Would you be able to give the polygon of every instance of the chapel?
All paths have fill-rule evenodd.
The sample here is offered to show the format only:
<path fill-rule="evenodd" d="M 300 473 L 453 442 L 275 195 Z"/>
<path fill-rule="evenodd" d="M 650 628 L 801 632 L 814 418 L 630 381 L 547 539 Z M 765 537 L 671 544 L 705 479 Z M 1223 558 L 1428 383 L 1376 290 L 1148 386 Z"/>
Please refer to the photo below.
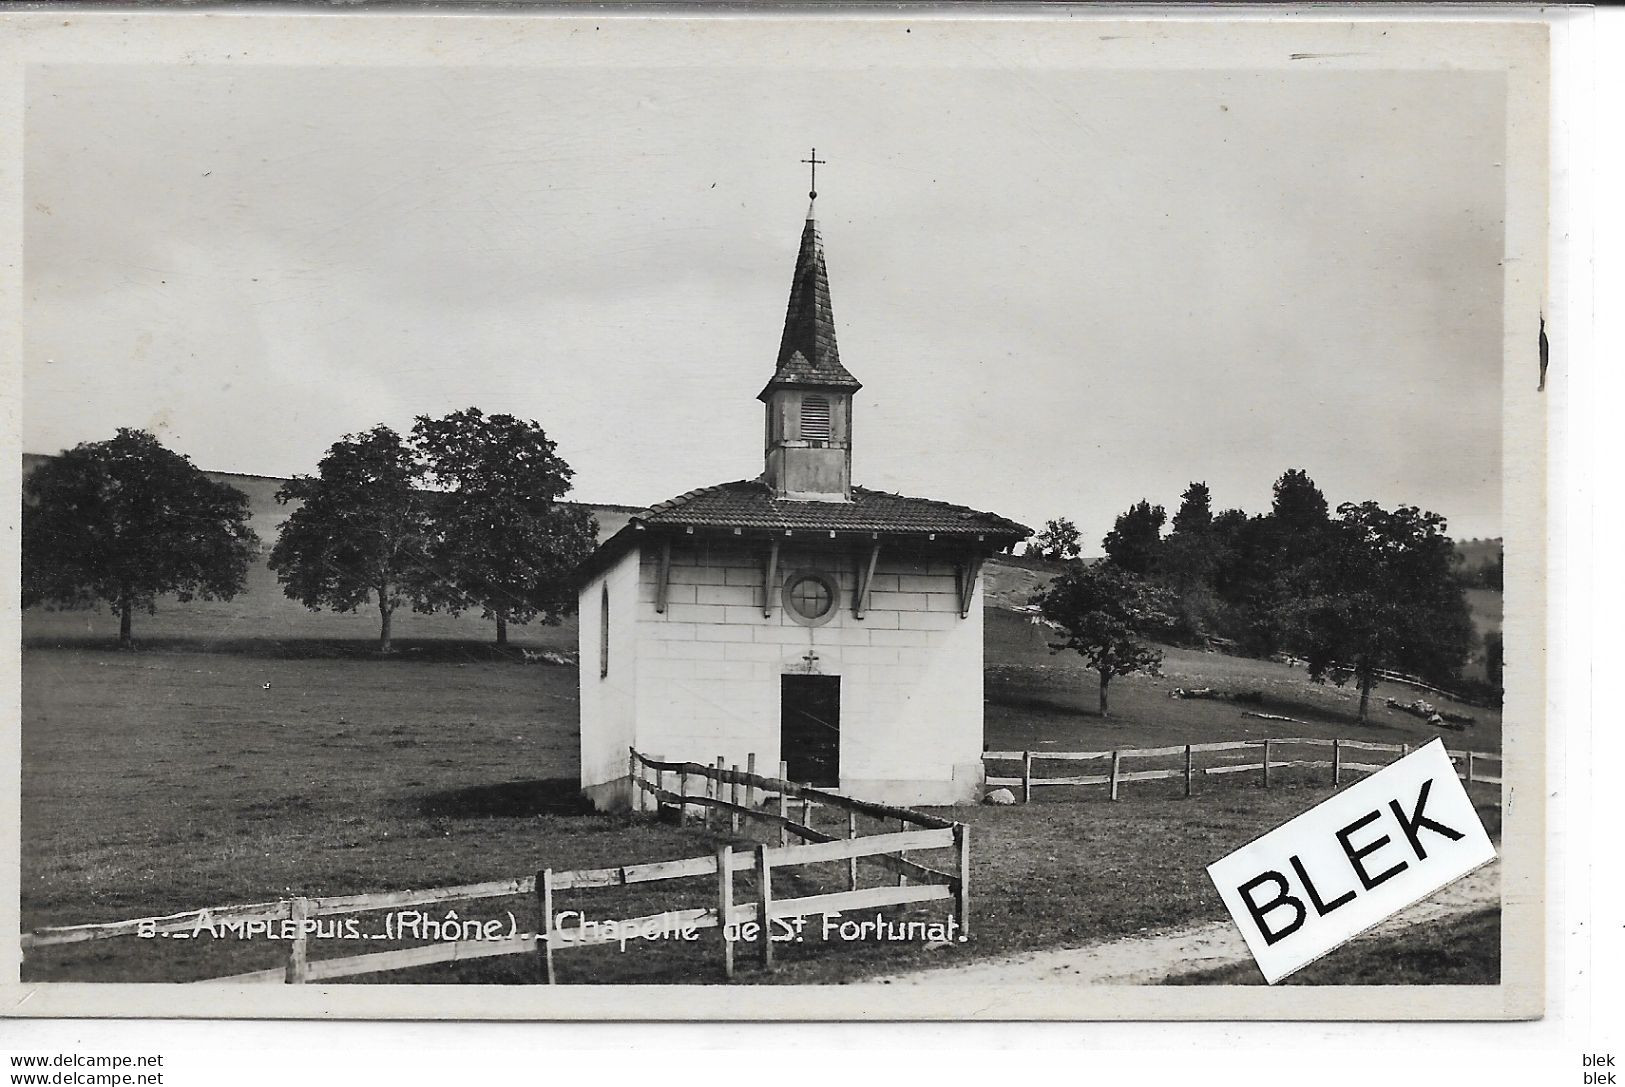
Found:
<path fill-rule="evenodd" d="M 822 242 L 812 205 L 803 226 L 775 368 L 757 395 L 764 409 L 762 473 L 753 478 L 698 488 L 635 514 L 592 554 L 579 595 L 581 788 L 601 810 L 636 805 L 628 764 L 629 747 L 660 759 L 739 765 L 754 755 L 759 772 L 772 776 L 784 761 L 790 779 L 889 804 L 941 804 L 977 801 L 983 781 L 983 560 L 1030 536 L 1030 528 L 997 515 L 943 502 L 871 490 L 853 484 L 854 401 L 862 386 L 840 360 Z"/>

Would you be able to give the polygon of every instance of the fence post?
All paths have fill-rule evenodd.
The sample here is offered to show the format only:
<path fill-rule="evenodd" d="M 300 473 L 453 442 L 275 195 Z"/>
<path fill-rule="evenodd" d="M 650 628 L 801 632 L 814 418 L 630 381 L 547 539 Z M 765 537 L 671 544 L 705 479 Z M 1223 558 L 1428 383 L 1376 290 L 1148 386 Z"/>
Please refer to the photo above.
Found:
<path fill-rule="evenodd" d="M 688 817 L 689 773 L 686 767 L 679 772 L 679 803 L 678 826 L 683 828 L 687 823 Z"/>
<path fill-rule="evenodd" d="M 733 890 L 731 856 L 733 847 L 725 843 L 717 851 L 719 908 L 718 919 L 722 937 L 724 977 L 730 980 L 734 977 L 734 958 L 733 935 L 730 927 L 733 903 Z"/>
<path fill-rule="evenodd" d="M 788 846 L 788 832 L 786 825 L 788 818 L 788 796 L 783 784 L 788 782 L 788 763 L 782 760 L 779 764 L 779 778 L 781 785 L 778 791 L 778 814 L 780 818 L 779 829 L 779 843 L 781 847 Z"/>
<path fill-rule="evenodd" d="M 663 803 L 660 795 L 664 790 L 664 771 L 657 767 L 650 767 L 655 792 L 651 794 L 652 808 L 658 820 L 663 810 Z M 664 755 L 653 755 L 649 758 L 656 763 L 664 761 Z"/>
<path fill-rule="evenodd" d="M 1466 783 L 1471 784 L 1474 780 L 1474 753 L 1469 750 L 1466 754 Z"/>
<path fill-rule="evenodd" d="M 847 874 L 848 890 L 856 890 L 858 886 L 858 858 L 854 856 L 848 858 L 847 863 L 848 870 Z M 849 811 L 847 818 L 847 840 L 858 838 L 857 817 L 856 812 Z"/>
<path fill-rule="evenodd" d="M 538 873 L 536 882 L 540 920 L 539 933 L 539 949 L 541 953 L 543 972 L 546 984 L 551 985 L 556 984 L 552 942 L 554 909 L 553 911 L 553 899 L 552 872 L 550 867 Z"/>
<path fill-rule="evenodd" d="M 757 806 L 756 787 L 753 783 L 746 786 L 745 805 L 753 809 Z M 753 777 L 757 774 L 756 754 L 750 751 L 747 755 L 747 773 Z"/>
<path fill-rule="evenodd" d="M 309 898 L 297 897 L 291 901 L 290 918 L 294 925 L 295 934 L 290 945 L 289 956 L 285 972 L 285 984 L 305 984 L 308 976 L 308 935 L 305 930 L 304 923 L 311 915 L 313 906 Z"/>
<path fill-rule="evenodd" d="M 802 817 L 801 821 L 802 825 L 809 828 L 813 828 L 813 803 L 809 798 L 803 797 L 801 801 Z"/>
<path fill-rule="evenodd" d="M 1114 750 L 1111 754 L 1109 785 L 1109 796 L 1112 801 L 1118 801 L 1120 760 L 1121 756 L 1120 751 Z"/>
<path fill-rule="evenodd" d="M 1262 765 L 1263 787 L 1267 789 L 1270 787 L 1270 782 L 1271 740 L 1265 739 L 1263 742 L 1263 758 Z"/>
<path fill-rule="evenodd" d="M 767 846 L 758 844 L 756 851 L 758 875 L 757 890 L 758 918 L 762 941 L 762 964 L 765 970 L 774 970 L 771 917 L 772 899 L 770 859 Z"/>
<path fill-rule="evenodd" d="M 730 787 L 730 802 L 737 807 L 740 802 L 740 784 L 736 776 Z M 738 810 L 732 810 L 730 814 L 730 830 L 736 836 L 740 829 L 740 816 Z M 739 767 L 735 764 L 731 766 L 732 772 L 737 775 Z"/>
<path fill-rule="evenodd" d="M 961 823 L 954 823 L 954 839 L 958 860 L 957 879 L 955 883 L 955 912 L 960 928 L 961 938 L 969 934 L 970 874 L 969 827 Z"/>
<path fill-rule="evenodd" d="M 1341 747 L 1339 738 L 1334 738 L 1332 745 L 1332 760 L 1333 782 L 1334 788 L 1340 787 L 1341 771 Z"/>
<path fill-rule="evenodd" d="M 716 776 L 714 780 L 707 778 L 713 787 L 713 797 L 717 800 L 725 800 L 725 795 L 722 778 L 726 765 L 724 756 L 718 755 L 715 762 Z M 719 827 L 723 821 L 721 817 L 722 809 L 716 807 L 717 821 Z"/>
<path fill-rule="evenodd" d="M 1186 744 L 1184 755 L 1184 795 L 1187 799 L 1192 796 L 1193 788 L 1193 754 L 1192 745 Z"/>
<path fill-rule="evenodd" d="M 1032 751 L 1023 751 L 1023 771 L 1022 775 L 1023 803 L 1031 802 L 1032 772 Z"/>
<path fill-rule="evenodd" d="M 633 812 L 638 813 L 644 810 L 643 791 L 638 785 L 641 777 L 640 767 L 635 748 L 629 748 L 628 775 L 628 785 L 631 796 L 631 807 Z"/>
<path fill-rule="evenodd" d="M 904 887 L 908 886 L 908 878 L 900 868 L 897 877 L 896 885 L 899 887 Z M 899 830 L 905 832 L 909 829 L 909 822 L 905 819 L 899 819 Z M 907 850 L 898 850 L 896 854 L 899 860 L 906 861 L 907 857 Z"/>
<path fill-rule="evenodd" d="M 1408 743 L 1402 743 L 1401 748 L 1401 758 L 1408 756 L 1410 749 Z"/>

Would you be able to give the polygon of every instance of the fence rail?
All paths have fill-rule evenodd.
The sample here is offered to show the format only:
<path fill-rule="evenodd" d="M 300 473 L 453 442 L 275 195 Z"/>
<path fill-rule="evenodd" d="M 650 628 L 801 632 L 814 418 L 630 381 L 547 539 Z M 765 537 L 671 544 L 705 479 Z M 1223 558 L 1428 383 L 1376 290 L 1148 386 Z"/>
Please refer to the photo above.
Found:
<path fill-rule="evenodd" d="M 1287 737 L 1252 740 L 1214 742 L 1160 747 L 1077 752 L 1025 751 L 984 751 L 984 763 L 1019 762 L 1020 776 L 986 776 L 985 785 L 1020 789 L 1023 802 L 1030 802 L 1034 787 L 1108 785 L 1110 799 L 1117 800 L 1123 783 L 1183 779 L 1185 796 L 1191 796 L 1198 777 L 1252 772 L 1260 774 L 1264 787 L 1270 787 L 1272 771 L 1289 768 L 1330 769 L 1332 785 L 1341 785 L 1343 772 L 1371 773 L 1381 768 L 1380 764 L 1347 761 L 1342 757 L 1345 750 L 1406 755 L 1411 745 L 1312 737 Z M 1457 775 L 1469 783 L 1501 785 L 1502 775 L 1484 773 L 1480 763 L 1501 763 L 1499 752 L 1446 751 L 1458 768 Z M 1065 762 L 1109 760 L 1109 772 L 1066 776 L 1039 776 L 1033 771 L 1038 760 Z M 1260 749 L 1261 761 L 1197 766 L 1195 756 L 1200 753 L 1216 753 Z M 1273 758 L 1276 749 L 1289 746 L 1330 747 L 1331 760 Z M 1182 767 L 1127 771 L 1121 768 L 1125 759 L 1163 758 L 1183 756 Z"/>
<path fill-rule="evenodd" d="M 960 933 L 969 931 L 969 836 L 967 826 L 908 809 L 865 801 L 786 780 L 783 764 L 777 779 L 717 766 L 650 759 L 633 750 L 630 759 L 636 808 L 643 809 L 643 797 L 677 809 L 684 824 L 690 807 L 701 808 L 702 817 L 727 816 L 735 833 L 744 819 L 777 827 L 781 843 L 740 850 L 724 843 L 712 855 L 604 868 L 560 871 L 546 869 L 522 878 L 424 889 L 337 896 L 305 897 L 201 909 L 137 919 L 41 929 L 21 936 L 23 951 L 117 937 L 192 931 L 209 924 L 289 926 L 287 961 L 279 967 L 208 979 L 207 983 L 308 983 L 435 964 L 528 953 L 538 958 L 538 980 L 556 984 L 555 951 L 622 941 L 628 933 L 651 934 L 722 928 L 724 976 L 734 977 L 734 946 L 753 923 L 764 967 L 773 968 L 772 923 L 777 919 L 942 900 L 951 901 Z M 329 959 L 309 959 L 309 935 L 320 917 L 459 901 L 534 895 L 536 899 L 540 932 L 493 939 L 465 939 Z M 717 904 L 567 927 L 555 925 L 555 895 L 564 891 L 625 886 L 708 876 L 716 879 Z M 775 901 L 772 894 L 772 872 L 802 865 L 846 861 L 845 890 Z M 907 859 L 906 852 L 954 849 L 957 870 L 947 873 Z M 815 828 L 813 812 L 821 809 L 845 811 L 843 835 Z M 758 898 L 753 902 L 734 902 L 734 875 L 755 873 Z M 896 885 L 860 888 L 859 863 L 884 870 Z M 859 814 L 898 823 L 899 830 L 858 836 Z M 774 794 L 776 812 L 753 806 L 755 790 Z M 675 793 L 661 787 L 665 772 L 681 773 L 682 790 Z M 715 795 L 687 792 L 690 777 L 700 776 Z M 787 813 L 792 795 L 801 807 L 799 822 Z M 734 790 L 734 800 L 721 799 L 724 785 Z"/>
<path fill-rule="evenodd" d="M 1494 708 L 1491 704 L 1479 699 L 1432 685 L 1418 677 L 1388 670 L 1379 669 L 1375 673 L 1378 678 L 1434 693 L 1462 704 L 1484 709 Z"/>

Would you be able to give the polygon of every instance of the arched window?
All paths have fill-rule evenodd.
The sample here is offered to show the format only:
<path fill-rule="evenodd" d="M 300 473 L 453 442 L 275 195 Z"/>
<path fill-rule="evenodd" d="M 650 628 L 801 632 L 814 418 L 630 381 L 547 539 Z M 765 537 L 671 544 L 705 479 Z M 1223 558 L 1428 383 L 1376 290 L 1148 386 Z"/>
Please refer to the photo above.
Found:
<path fill-rule="evenodd" d="M 602 587 L 601 596 L 600 637 L 600 679 L 608 676 L 609 666 L 610 625 L 610 601 L 607 583 Z"/>
<path fill-rule="evenodd" d="M 820 396 L 805 396 L 801 403 L 800 426 L 800 437 L 804 440 L 828 441 L 830 437 L 830 404 L 827 398 Z"/>

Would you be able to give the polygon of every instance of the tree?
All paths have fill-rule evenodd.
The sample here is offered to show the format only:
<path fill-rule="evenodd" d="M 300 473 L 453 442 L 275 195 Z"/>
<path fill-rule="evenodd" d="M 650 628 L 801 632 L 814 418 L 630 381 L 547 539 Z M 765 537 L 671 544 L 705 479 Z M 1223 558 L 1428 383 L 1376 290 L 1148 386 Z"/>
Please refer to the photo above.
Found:
<path fill-rule="evenodd" d="M 1289 636 L 1307 660 L 1312 679 L 1330 678 L 1341 684 L 1352 676 L 1360 693 L 1358 720 L 1367 721 L 1370 692 L 1381 669 L 1404 670 L 1435 681 L 1454 678 L 1471 645 L 1473 632 L 1464 591 L 1453 570 L 1454 550 L 1444 518 L 1406 505 L 1389 512 L 1374 502 L 1344 503 L 1322 536 L 1322 550 L 1294 573 L 1295 596 L 1288 608 Z"/>
<path fill-rule="evenodd" d="M 487 416 L 474 407 L 435 419 L 419 416 L 411 436 L 426 466 L 429 481 L 439 490 L 433 501 L 433 563 L 440 576 L 430 594 L 453 613 L 477 607 L 496 624 L 496 644 L 506 644 L 509 623 L 527 623 L 539 617 L 545 623 L 554 624 L 576 607 L 574 572 L 596 545 L 597 524 L 586 508 L 559 504 L 575 474 L 539 425 L 502 414 Z"/>
<path fill-rule="evenodd" d="M 1153 669 L 1162 661 L 1161 652 L 1141 642 L 1141 638 L 1165 627 L 1172 621 L 1168 613 L 1169 597 L 1165 590 L 1108 561 L 1070 569 L 1056 578 L 1035 598 L 1043 616 L 1061 627 L 1066 640 L 1051 644 L 1052 650 L 1073 649 L 1083 656 L 1099 676 L 1099 714 L 1108 716 L 1108 684 L 1113 677 Z"/>
<path fill-rule="evenodd" d="M 1264 656 L 1281 649 L 1288 634 L 1286 611 L 1297 590 L 1294 586 L 1295 571 L 1322 551 L 1329 521 L 1326 499 L 1310 477 L 1301 468 L 1284 472 L 1274 484 L 1272 510 L 1263 516 L 1250 516 L 1238 510 L 1226 510 L 1214 517 L 1210 526 L 1213 588 L 1223 602 L 1221 627 L 1248 652 Z M 1178 564 L 1183 558 L 1178 547 L 1170 547 L 1169 561 Z"/>
<path fill-rule="evenodd" d="M 1103 540 L 1103 546 L 1109 559 L 1122 569 L 1134 574 L 1145 575 L 1154 571 L 1158 561 L 1161 542 L 1161 530 L 1166 521 L 1166 513 L 1162 506 L 1151 506 L 1148 501 L 1143 499 L 1117 518 L 1113 528 Z"/>
<path fill-rule="evenodd" d="M 1207 532 L 1213 520 L 1210 491 L 1205 482 L 1191 482 L 1182 496 L 1181 504 L 1173 516 L 1172 527 L 1174 534 L 1190 534 Z"/>
<path fill-rule="evenodd" d="M 1221 558 L 1222 535 L 1214 530 L 1210 491 L 1205 483 L 1192 482 L 1183 493 L 1181 503 L 1172 520 L 1173 531 L 1161 541 L 1155 576 L 1174 593 L 1176 620 L 1173 638 L 1185 644 L 1201 641 L 1210 633 L 1222 611 L 1213 583 Z"/>
<path fill-rule="evenodd" d="M 1288 469 L 1273 486 L 1272 517 L 1281 531 L 1288 535 L 1312 536 L 1320 531 L 1329 520 L 1328 505 L 1324 495 L 1303 469 Z"/>
<path fill-rule="evenodd" d="M 332 445 L 319 464 L 316 476 L 298 476 L 282 487 L 275 496 L 279 504 L 303 503 L 284 524 L 268 561 L 288 596 L 311 608 L 353 611 L 375 598 L 380 614 L 380 652 L 390 653 L 392 615 L 403 602 L 427 609 L 432 608 L 434 577 L 430 563 L 430 530 L 426 500 L 419 488 L 422 473 L 416 457 L 394 430 L 380 424 L 365 433 L 347 436 Z"/>
<path fill-rule="evenodd" d="M 132 613 L 137 606 L 154 614 L 158 595 L 174 594 L 182 602 L 195 598 L 229 600 L 241 590 L 258 541 L 249 524 L 249 500 L 240 490 L 211 480 L 186 457 L 164 447 L 151 433 L 122 427 L 111 440 L 80 444 L 32 472 L 23 484 L 22 604 L 49 602 L 70 606 L 106 601 L 120 618 L 119 647 L 132 648 Z"/>
<path fill-rule="evenodd" d="M 1504 588 L 1504 553 L 1498 549 L 1494 557 L 1472 571 L 1467 576 L 1467 583 L 1474 587 L 1500 591 Z"/>
<path fill-rule="evenodd" d="M 1068 518 L 1059 518 L 1046 521 L 1043 531 L 1038 534 L 1028 548 L 1028 552 L 1049 560 L 1066 560 L 1079 558 L 1081 551 L 1081 535 L 1075 524 Z"/>

